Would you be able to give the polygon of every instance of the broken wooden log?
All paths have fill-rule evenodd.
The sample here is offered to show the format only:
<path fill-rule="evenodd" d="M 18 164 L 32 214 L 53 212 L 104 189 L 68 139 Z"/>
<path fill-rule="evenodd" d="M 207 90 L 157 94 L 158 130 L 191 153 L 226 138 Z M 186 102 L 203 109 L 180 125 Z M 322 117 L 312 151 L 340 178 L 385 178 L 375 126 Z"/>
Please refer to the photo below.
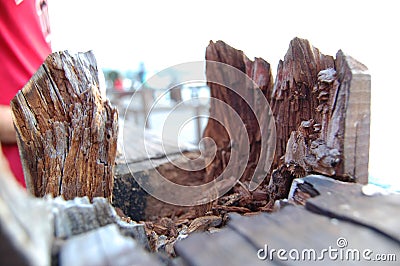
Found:
<path fill-rule="evenodd" d="M 270 66 L 270 64 L 261 58 L 256 58 L 252 62 L 243 52 L 233 48 L 221 41 L 215 43 L 211 41 L 206 50 L 206 69 L 207 83 L 210 88 L 211 98 L 221 100 L 219 101 L 211 101 L 210 114 L 210 118 L 202 136 L 211 138 L 216 142 L 217 150 L 215 157 L 210 156 L 206 159 L 213 162 L 206 167 L 207 177 L 207 181 L 211 181 L 221 175 L 230 160 L 232 161 L 233 168 L 230 172 L 234 174 L 239 173 L 238 167 L 246 166 L 240 180 L 244 185 L 249 186 L 253 180 L 253 175 L 264 176 L 268 169 L 261 168 L 261 173 L 255 173 L 258 162 L 266 160 L 266 152 L 269 148 L 267 142 L 261 142 L 262 134 L 269 134 L 266 129 L 263 133 L 261 128 L 269 129 L 271 119 L 269 119 L 269 106 L 263 104 L 261 97 L 268 99 L 271 94 L 273 86 L 273 81 Z M 241 119 L 240 124 L 244 125 L 247 132 L 249 145 L 249 157 L 241 155 L 231 158 L 232 150 L 243 144 L 239 141 L 246 141 L 242 131 L 236 125 L 235 117 L 226 111 L 225 105 L 229 105 L 237 114 Z M 247 81 L 243 76 L 239 76 L 236 71 L 227 71 L 220 67 L 215 67 L 213 62 L 209 61 L 214 61 L 229 65 L 250 77 L 254 83 Z M 227 87 L 226 84 L 238 87 L 235 89 Z M 261 114 L 263 118 L 259 119 Z"/>
<path fill-rule="evenodd" d="M 366 184 L 368 176 L 369 122 L 370 108 L 370 77 L 365 66 L 340 51 L 336 54 L 336 59 L 322 54 L 305 40 L 296 38 L 291 43 L 284 61 L 279 63 L 278 72 L 278 78 L 274 88 L 271 105 L 277 122 L 277 132 L 278 144 L 274 165 L 279 166 L 282 155 L 286 164 L 293 162 L 298 163 L 307 173 L 316 172 L 342 180 L 352 180 Z"/>
<path fill-rule="evenodd" d="M 323 174 L 339 180 L 362 183 L 368 183 L 370 103 L 370 77 L 365 66 L 339 50 L 335 59 L 330 56 L 323 55 L 306 40 L 295 38 L 291 42 L 284 60 L 279 63 L 277 77 L 271 100 L 271 107 L 275 116 L 277 131 L 277 148 L 272 169 L 276 169 L 272 174 L 273 179 L 268 188 L 271 200 L 286 198 L 293 179 L 313 173 Z"/>
<path fill-rule="evenodd" d="M 269 204 L 264 208 L 268 209 L 275 200 L 287 197 L 293 179 L 312 173 L 324 174 L 340 180 L 366 183 L 368 176 L 368 162 L 370 107 L 370 78 L 366 67 L 341 51 L 337 53 L 336 58 L 322 54 L 305 39 L 295 38 L 290 43 L 288 51 L 283 61 L 279 62 L 276 81 L 272 88 L 269 66 L 262 58 L 251 62 L 243 53 L 221 42 L 211 42 L 207 49 L 206 59 L 231 65 L 250 76 L 262 90 L 264 96 L 270 103 L 276 124 L 276 149 L 271 168 L 264 176 L 265 180 L 257 190 L 259 195 L 266 194 L 265 199 Z M 250 144 L 250 154 L 248 162 L 235 161 L 235 164 L 246 164 L 246 170 L 239 180 L 246 186 L 251 172 L 259 162 L 265 162 L 265 157 L 259 158 L 262 150 L 268 148 L 268 143 L 261 146 L 259 140 L 260 128 L 266 127 L 265 121 L 257 121 L 242 99 L 219 84 L 209 83 L 212 96 L 230 105 L 239 113 L 248 132 Z M 212 180 L 223 171 L 229 158 L 232 143 L 221 125 L 210 119 L 203 135 L 214 139 L 218 150 L 215 158 L 207 168 L 208 179 Z M 207 70 L 207 79 L 212 80 L 219 75 L 227 79 L 235 79 L 224 72 L 216 73 Z M 229 121 L 230 117 L 219 110 L 218 106 L 211 104 L 210 115 L 214 113 L 223 113 L 224 117 L 223 121 Z M 254 202 L 254 191 L 247 203 L 242 201 L 242 207 Z M 235 186 L 236 193 L 241 191 L 244 186 Z"/>
<path fill-rule="evenodd" d="M 116 153 L 118 122 L 117 112 L 106 99 L 101 83 L 96 61 L 92 52 L 80 53 L 73 55 L 66 51 L 50 54 L 43 64 L 30 80 L 11 102 L 18 141 L 27 187 L 32 194 L 38 197 L 42 197 L 47 194 L 55 196 L 62 196 L 66 199 L 72 199 L 77 196 L 100 197 L 111 199 L 113 186 L 113 170 Z"/>

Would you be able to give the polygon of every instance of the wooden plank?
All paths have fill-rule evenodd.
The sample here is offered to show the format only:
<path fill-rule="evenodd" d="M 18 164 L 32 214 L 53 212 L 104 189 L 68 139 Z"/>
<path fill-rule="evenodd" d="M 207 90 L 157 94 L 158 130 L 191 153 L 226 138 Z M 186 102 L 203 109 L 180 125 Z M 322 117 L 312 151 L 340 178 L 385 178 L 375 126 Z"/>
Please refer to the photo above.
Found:
<path fill-rule="evenodd" d="M 397 218 L 400 211 L 400 195 L 396 194 L 390 195 L 367 196 L 362 193 L 362 186 L 355 184 L 348 184 L 340 182 L 321 176 L 308 176 L 302 180 L 312 185 L 314 189 L 321 193 L 317 197 L 308 199 L 306 203 L 306 208 L 314 212 L 339 219 L 348 221 L 371 228 L 391 238 L 400 243 L 400 219 Z"/>
<path fill-rule="evenodd" d="M 82 53 L 72 55 L 65 51 L 51 54 L 30 80 L 11 102 L 15 127 L 17 132 L 19 148 L 28 190 L 37 197 L 42 197 L 47 194 L 55 196 L 61 195 L 66 199 L 72 199 L 78 196 L 87 196 L 91 199 L 95 197 L 103 197 L 111 199 L 113 184 L 113 171 L 117 145 L 118 119 L 117 110 L 111 106 L 105 97 L 105 90 L 100 85 L 97 64 L 92 52 Z"/>
<path fill-rule="evenodd" d="M 204 233 L 202 234 L 194 234 L 183 240 L 176 243 L 176 247 L 175 248 L 178 255 L 181 256 L 187 266 L 188 265 L 204 266 L 215 265 L 276 265 L 272 262 L 268 262 L 262 261 L 257 258 L 257 250 L 252 246 L 242 237 L 231 229 L 227 228 L 217 233 L 211 234 Z"/>
<path fill-rule="evenodd" d="M 397 254 L 399 247 L 395 242 L 379 234 L 372 230 L 349 223 L 314 214 L 301 207 L 287 206 L 277 213 L 269 214 L 264 214 L 252 217 L 234 217 L 228 226 L 248 239 L 253 245 L 259 249 L 268 245 L 269 250 L 274 249 L 284 249 L 287 251 L 294 249 L 301 251 L 309 249 L 315 249 L 318 259 L 322 250 L 330 247 L 340 249 L 337 244 L 338 238 L 345 238 L 348 244 L 348 248 L 361 250 L 370 249 L 376 254 L 380 253 L 385 254 Z M 346 265 L 352 261 L 345 261 L 333 260 L 327 258 L 323 261 L 324 265 L 333 265 L 341 262 Z M 292 265 L 295 261 L 291 261 L 289 256 L 287 261 L 278 260 L 285 265 Z M 304 260 L 295 262 L 299 264 L 308 265 L 311 260 Z"/>

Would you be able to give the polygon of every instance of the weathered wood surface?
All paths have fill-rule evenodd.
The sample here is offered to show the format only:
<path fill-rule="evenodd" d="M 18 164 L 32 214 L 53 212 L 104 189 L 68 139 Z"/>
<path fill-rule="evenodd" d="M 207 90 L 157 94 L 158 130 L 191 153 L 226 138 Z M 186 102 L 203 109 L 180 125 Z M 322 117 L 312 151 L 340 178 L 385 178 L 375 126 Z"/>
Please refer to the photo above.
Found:
<path fill-rule="evenodd" d="M 121 233 L 122 234 L 134 238 L 143 247 L 148 249 L 148 242 L 143 225 L 132 221 L 128 223 L 121 220 L 114 209 L 105 198 L 94 198 L 91 204 L 88 197 L 78 198 L 78 197 L 73 200 L 65 201 L 61 198 L 57 198 L 50 202 L 54 218 L 55 231 L 54 232 L 55 237 L 61 239 L 67 239 L 73 236 L 77 235 L 111 224 L 117 225 Z"/>
<path fill-rule="evenodd" d="M 398 229 L 400 225 L 399 216 L 395 214 L 400 212 L 400 195 L 396 194 L 383 196 L 382 195 L 372 196 L 368 196 L 363 193 L 363 187 L 357 184 L 353 185 L 345 183 L 337 182 L 318 176 L 309 176 L 294 183 L 292 189 L 292 198 L 296 199 L 297 190 L 303 190 L 297 187 L 303 183 L 311 184 L 311 188 L 319 192 L 318 196 L 307 200 L 305 205 L 308 210 L 327 216 L 338 219 L 352 222 L 372 229 L 386 235 L 396 241 L 400 244 L 400 232 Z"/>
<path fill-rule="evenodd" d="M 256 113 L 260 113 L 266 107 L 254 105 L 259 109 L 253 111 L 247 100 L 254 102 L 258 102 L 257 97 L 262 96 L 267 97 L 271 94 L 273 83 L 270 64 L 261 58 L 256 58 L 252 62 L 243 52 L 233 48 L 221 41 L 215 43 L 211 41 L 206 50 L 206 60 L 219 62 L 233 67 L 248 75 L 256 84 L 262 93 L 255 93 L 256 89 L 254 85 L 248 82 L 236 72 L 216 67 L 211 63 L 206 64 L 206 74 L 210 90 L 211 98 L 221 100 L 223 103 L 216 101 L 211 101 L 210 112 L 210 116 L 220 120 L 209 119 L 203 135 L 212 138 L 216 143 L 218 150 L 211 164 L 206 167 L 208 182 L 214 179 L 222 173 L 229 160 L 234 160 L 233 166 L 247 165 L 241 178 L 241 181 L 248 184 L 251 180 L 261 153 L 261 149 L 267 149 L 267 143 L 263 143 L 264 147 L 261 147 L 261 130 L 256 117 Z M 226 111 L 225 104 L 231 106 L 239 115 L 249 136 L 250 150 L 248 161 L 244 157 L 231 158 L 231 145 L 233 140 L 241 140 L 243 132 L 232 122 L 236 117 Z M 225 87 L 225 85 L 233 85 L 237 87 L 237 92 L 232 88 Z M 231 171 L 234 173 L 240 172 L 234 169 Z M 216 83 L 218 80 L 220 84 Z"/>
<path fill-rule="evenodd" d="M 340 50 L 336 57 L 336 68 L 338 72 L 338 79 L 341 85 L 338 99 L 342 99 L 346 107 L 343 142 L 341 149 L 343 149 L 343 162 L 340 166 L 340 171 L 342 174 L 352 176 L 356 182 L 363 184 L 368 184 L 368 178 L 369 152 L 370 130 L 370 116 L 371 94 L 371 77 L 366 66 L 356 60 L 350 56 L 344 55 Z M 336 109 L 339 110 L 339 105 Z"/>
<path fill-rule="evenodd" d="M 266 210 L 271 209 L 275 200 L 287 197 L 293 179 L 316 173 L 327 175 L 340 180 L 367 183 L 368 173 L 369 128 L 370 114 L 370 77 L 365 66 L 340 51 L 336 54 L 336 58 L 323 54 L 306 40 L 297 38 L 291 41 L 284 60 L 279 62 L 275 85 L 273 83 L 268 63 L 257 57 L 253 63 L 241 52 L 219 41 L 215 43 L 211 42 L 206 51 L 206 59 L 231 65 L 245 73 L 255 81 L 270 104 L 276 124 L 276 149 L 271 168 L 264 174 L 265 180 L 255 193 L 265 195 L 262 199 L 267 202 L 262 209 Z M 264 163 L 266 158 L 260 158 L 261 151 L 268 149 L 273 142 L 260 145 L 260 128 L 266 127 L 269 120 L 257 122 L 248 105 L 236 94 L 223 86 L 209 82 L 211 96 L 228 104 L 238 112 L 248 132 L 250 145 L 250 157 L 248 162 L 239 161 L 243 158 L 230 158 L 232 144 L 226 130 L 230 133 L 229 123 L 233 118 L 221 111 L 217 104 L 211 104 L 210 114 L 223 114 L 222 120 L 228 125 L 225 129 L 218 123 L 210 119 L 203 136 L 214 138 L 218 151 L 215 158 L 207 168 L 208 181 L 216 178 L 224 169 L 229 159 L 234 160 L 234 165 L 248 165 L 240 180 L 245 186 L 258 163 Z M 207 70 L 207 80 L 214 80 L 220 76 L 224 79 L 233 80 L 238 77 L 232 77 L 222 71 Z M 243 94 L 252 89 L 243 83 Z M 239 129 L 232 133 L 243 134 Z"/>
<path fill-rule="evenodd" d="M 72 55 L 65 51 L 51 54 L 30 80 L 11 102 L 14 118 L 14 122 L 18 135 L 18 143 L 22 160 L 27 187 L 32 194 L 39 197 L 49 194 L 56 196 L 60 195 L 67 199 L 72 199 L 77 196 L 100 197 L 111 198 L 113 185 L 113 170 L 117 144 L 118 120 L 117 110 L 112 107 L 106 99 L 99 78 L 97 64 L 92 52 L 82 53 Z"/>
<path fill-rule="evenodd" d="M 20 187 L 8 167 L 7 161 L 3 157 L 0 144 L 0 264 L 5 265 L 50 265 L 50 254 L 53 236 L 52 220 L 50 208 L 41 200 L 33 198 Z"/>
<path fill-rule="evenodd" d="M 289 49 L 284 60 L 279 63 L 277 78 L 271 99 L 271 106 L 276 121 L 277 131 L 277 148 L 272 169 L 277 169 L 272 175 L 272 181 L 268 191 L 271 198 L 275 199 L 286 198 L 293 179 L 313 173 L 319 173 L 344 181 L 353 181 L 365 184 L 368 182 L 368 167 L 370 104 L 370 77 L 365 66 L 340 51 L 336 55 L 336 59 L 322 54 L 305 40 L 295 38 L 290 44 Z"/>
<path fill-rule="evenodd" d="M 19 187 L 0 154 L 0 265 L 7 265 L 101 265 L 162 265 L 159 260 L 147 252 L 149 245 L 143 224 L 138 224 L 131 221 L 124 221 L 118 217 L 114 209 L 105 198 L 94 198 L 93 203 L 89 203 L 89 198 L 85 197 L 67 201 L 59 197 L 55 199 L 50 198 L 44 199 L 34 198 Z"/>
<path fill-rule="evenodd" d="M 183 260 L 185 265 L 202 265 L 206 266 L 213 265 L 277 265 L 271 261 L 270 263 L 258 260 L 256 251 L 252 245 L 244 238 L 236 232 L 229 228 L 227 228 L 219 233 L 209 234 L 195 234 L 189 237 L 189 239 L 178 242 L 177 243 L 175 248 L 179 255 Z"/>
<path fill-rule="evenodd" d="M 365 250 L 371 250 L 372 253 L 367 254 L 373 261 L 378 253 L 391 256 L 392 264 L 399 260 L 400 244 L 397 239 L 400 222 L 397 218 L 400 208 L 398 195 L 365 196 L 361 192 L 361 185 L 355 184 L 346 184 L 327 177 L 308 176 L 302 179 L 298 184 L 308 183 L 312 188 L 307 191 L 319 194 L 312 198 L 306 199 L 306 207 L 289 205 L 274 213 L 263 213 L 253 216 L 230 215 L 228 229 L 224 229 L 212 235 L 206 233 L 193 235 L 177 243 L 176 248 L 177 253 L 182 257 L 187 265 L 209 265 L 229 261 L 231 265 L 243 265 L 244 258 L 251 260 L 257 259 L 257 253 L 267 245 L 269 251 L 275 249 L 274 258 L 271 262 L 270 257 L 259 261 L 265 264 L 280 265 L 309 265 L 313 260 L 322 265 L 329 265 L 340 264 L 345 265 L 373 263 L 362 257 Z M 288 256 L 291 249 L 297 249 L 301 255 L 303 251 L 312 249 L 316 251 L 315 255 L 311 254 L 311 259 L 302 259 L 295 261 Z M 330 248 L 338 250 L 337 254 L 343 251 L 344 256 L 349 256 L 349 260 L 338 257 L 331 259 L 326 252 L 324 260 L 318 260 L 323 249 Z M 327 201 L 331 212 L 322 212 L 308 207 L 309 204 L 323 206 Z M 280 248 L 288 251 L 283 256 L 287 257 L 287 260 L 278 259 L 277 252 Z M 341 208 L 337 201 L 345 194 L 346 207 Z M 342 213 L 333 217 L 330 213 L 335 213 L 334 209 Z M 370 206 L 370 215 L 366 212 L 364 206 Z M 353 250 L 359 250 L 358 255 L 353 253 Z M 349 214 L 355 214 L 349 219 Z M 359 254 L 360 259 L 356 260 Z M 381 229 L 386 226 L 386 230 Z M 254 261 L 255 265 L 259 262 Z"/>
<path fill-rule="evenodd" d="M 317 92 L 313 93 L 313 89 L 317 82 L 317 76 L 320 71 L 334 68 L 334 58 L 331 56 L 327 56 L 321 53 L 306 40 L 295 38 L 290 42 L 288 50 L 283 61 L 281 60 L 278 65 L 277 76 L 271 98 L 271 107 L 273 111 L 276 122 L 277 138 L 277 143 L 276 152 L 272 169 L 278 168 L 281 163 L 281 157 L 285 154 L 288 141 L 291 134 L 297 130 L 303 121 L 307 121 L 312 119 L 318 123 L 320 128 L 322 127 L 321 122 L 321 113 L 316 110 L 320 103 L 318 98 L 319 94 Z M 308 123 L 310 131 L 314 131 L 313 124 Z M 330 106 L 325 107 L 330 109 Z"/>
<path fill-rule="evenodd" d="M 144 226 L 135 222 L 123 220 L 119 217 L 114 209 L 105 198 L 94 198 L 91 204 L 88 197 L 76 198 L 73 200 L 66 201 L 59 197 L 48 202 L 52 209 L 52 213 L 54 217 L 54 238 L 52 252 L 52 265 L 108 265 L 112 264 L 121 265 L 132 265 L 132 263 L 141 262 L 151 265 L 159 265 L 158 261 L 148 253 L 149 245 Z"/>

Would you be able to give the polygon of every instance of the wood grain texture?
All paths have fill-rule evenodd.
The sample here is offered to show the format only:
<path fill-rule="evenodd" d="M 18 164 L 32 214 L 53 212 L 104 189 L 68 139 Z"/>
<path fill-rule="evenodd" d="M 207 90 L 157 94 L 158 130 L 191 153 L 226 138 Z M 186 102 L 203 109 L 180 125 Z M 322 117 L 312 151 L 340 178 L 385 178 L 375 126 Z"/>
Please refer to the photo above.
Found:
<path fill-rule="evenodd" d="M 104 197 L 111 199 L 113 184 L 113 170 L 117 147 L 118 115 L 116 109 L 107 101 L 100 85 L 99 72 L 94 55 L 90 52 L 73 55 L 65 51 L 51 54 L 22 90 L 18 93 L 11 103 L 14 119 L 27 187 L 32 194 L 39 197 L 49 194 L 56 196 L 62 196 L 66 199 L 72 199 L 77 196 Z"/>
<path fill-rule="evenodd" d="M 315 110 L 319 105 L 318 94 L 313 93 L 313 89 L 317 82 L 317 76 L 320 71 L 334 67 L 334 61 L 333 57 L 322 54 L 319 50 L 311 45 L 307 40 L 296 38 L 290 42 L 288 50 L 283 61 L 279 61 L 276 79 L 271 97 L 271 107 L 273 111 L 276 123 L 277 146 L 272 169 L 276 169 L 281 163 L 281 157 L 285 155 L 288 141 L 292 133 L 296 131 L 303 121 L 308 121 L 312 119 L 315 121 L 321 121 L 321 114 Z"/>
<path fill-rule="evenodd" d="M 368 182 L 370 99 L 370 77 L 365 66 L 340 51 L 336 55 L 336 59 L 322 54 L 305 40 L 296 39 L 292 41 L 284 62 L 278 68 L 278 77 L 275 85 L 271 104 L 277 124 L 277 150 L 274 161 L 274 166 L 278 166 L 283 164 L 300 166 L 303 170 L 303 176 L 312 173 L 320 173 L 344 181 L 355 181 L 364 184 Z"/>
<path fill-rule="evenodd" d="M 263 104 L 262 96 L 268 100 L 272 90 L 273 81 L 270 64 L 261 58 L 255 58 L 253 62 L 241 51 L 233 48 L 221 41 L 210 42 L 206 50 L 206 60 L 218 62 L 236 68 L 240 72 L 228 71 L 221 67 L 214 67 L 213 63 L 207 63 L 206 68 L 206 73 L 212 99 L 216 99 L 220 101 L 211 101 L 210 117 L 220 120 L 209 119 L 203 136 L 211 138 L 215 141 L 217 148 L 216 156 L 212 153 L 209 159 L 213 162 L 206 167 L 207 181 L 211 181 L 221 175 L 222 171 L 226 177 L 238 175 L 241 166 L 246 166 L 240 180 L 247 187 L 252 180 L 253 175 L 264 177 L 269 170 L 263 167 L 257 168 L 257 162 L 267 160 L 268 143 L 261 141 L 261 132 L 268 132 L 272 114 L 269 110 L 269 106 Z M 243 146 L 246 136 L 242 129 L 237 127 L 237 120 L 238 116 L 247 133 L 249 145 L 249 158 L 240 154 L 231 158 L 232 149 Z M 230 106 L 238 115 L 237 117 L 226 111 L 226 105 Z M 232 160 L 233 169 L 226 169 L 227 163 Z M 234 86 L 238 89 L 228 88 L 226 84 Z M 249 81 L 244 78 L 247 74 Z M 254 83 L 249 82 L 251 79 Z"/>
<path fill-rule="evenodd" d="M 274 262 L 262 261 L 257 258 L 257 250 L 244 238 L 231 229 L 227 228 L 218 233 L 210 234 L 202 233 L 204 234 L 195 234 L 184 240 L 177 243 L 175 248 L 179 256 L 181 256 L 187 265 L 202 265 L 206 266 L 211 265 L 276 265 Z"/>
<path fill-rule="evenodd" d="M 350 56 L 346 55 L 340 50 L 336 56 L 336 68 L 338 72 L 338 79 L 341 86 L 341 90 L 346 98 L 346 109 L 344 126 L 343 157 L 344 155 L 341 171 L 344 175 L 352 176 L 357 183 L 368 184 L 369 147 L 370 133 L 370 115 L 371 93 L 371 77 L 366 66 Z"/>
<path fill-rule="evenodd" d="M 305 206 L 309 210 L 327 216 L 346 221 L 365 227 L 369 228 L 395 241 L 400 245 L 400 234 L 399 230 L 400 222 L 396 214 L 400 212 L 400 195 L 388 195 L 368 196 L 364 194 L 362 186 L 358 184 L 350 184 L 337 181 L 321 176 L 308 176 L 298 182 L 311 184 L 314 190 L 318 191 L 319 196 L 307 199 Z M 295 195 L 295 191 L 298 186 L 294 184 L 293 190 Z"/>
<path fill-rule="evenodd" d="M 316 253 L 315 261 L 321 254 L 322 250 L 330 247 L 338 249 L 337 240 L 344 237 L 348 244 L 343 250 L 350 249 L 356 249 L 361 252 L 366 249 L 374 250 L 374 254 L 382 253 L 385 254 L 394 254 L 398 248 L 397 244 L 390 239 L 368 228 L 358 226 L 358 225 L 339 220 L 333 220 L 326 216 L 314 214 L 301 207 L 287 206 L 278 212 L 270 214 L 265 213 L 252 217 L 242 217 L 234 216 L 228 226 L 238 233 L 242 235 L 258 249 L 263 248 L 267 245 L 269 250 L 273 249 L 277 250 L 284 249 L 289 252 L 292 248 L 300 251 L 314 249 Z M 279 260 L 275 254 L 274 261 L 279 263 L 279 265 L 309 265 L 313 259 L 298 260 L 294 261 L 290 259 L 286 260 Z M 323 261 L 323 265 L 334 265 L 338 264 L 347 265 L 354 262 L 339 259 L 335 260 L 326 256 Z M 288 252 L 285 256 L 289 258 Z M 363 257 L 359 260 L 363 261 Z"/>

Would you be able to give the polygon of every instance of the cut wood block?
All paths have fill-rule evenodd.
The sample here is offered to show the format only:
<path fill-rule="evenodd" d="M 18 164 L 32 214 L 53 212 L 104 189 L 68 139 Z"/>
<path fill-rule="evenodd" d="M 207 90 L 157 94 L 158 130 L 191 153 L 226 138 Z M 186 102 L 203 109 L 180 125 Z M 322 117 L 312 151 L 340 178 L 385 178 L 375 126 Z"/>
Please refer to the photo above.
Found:
<path fill-rule="evenodd" d="M 82 53 L 73 55 L 65 51 L 51 54 L 21 91 L 20 90 L 11 103 L 18 142 L 27 188 L 34 196 L 41 197 L 47 194 L 54 196 L 62 196 L 66 199 L 72 199 L 77 196 L 100 197 L 111 199 L 113 184 L 113 170 L 116 153 L 118 124 L 117 110 L 111 106 L 105 97 L 105 93 L 94 56 L 92 52 Z"/>

